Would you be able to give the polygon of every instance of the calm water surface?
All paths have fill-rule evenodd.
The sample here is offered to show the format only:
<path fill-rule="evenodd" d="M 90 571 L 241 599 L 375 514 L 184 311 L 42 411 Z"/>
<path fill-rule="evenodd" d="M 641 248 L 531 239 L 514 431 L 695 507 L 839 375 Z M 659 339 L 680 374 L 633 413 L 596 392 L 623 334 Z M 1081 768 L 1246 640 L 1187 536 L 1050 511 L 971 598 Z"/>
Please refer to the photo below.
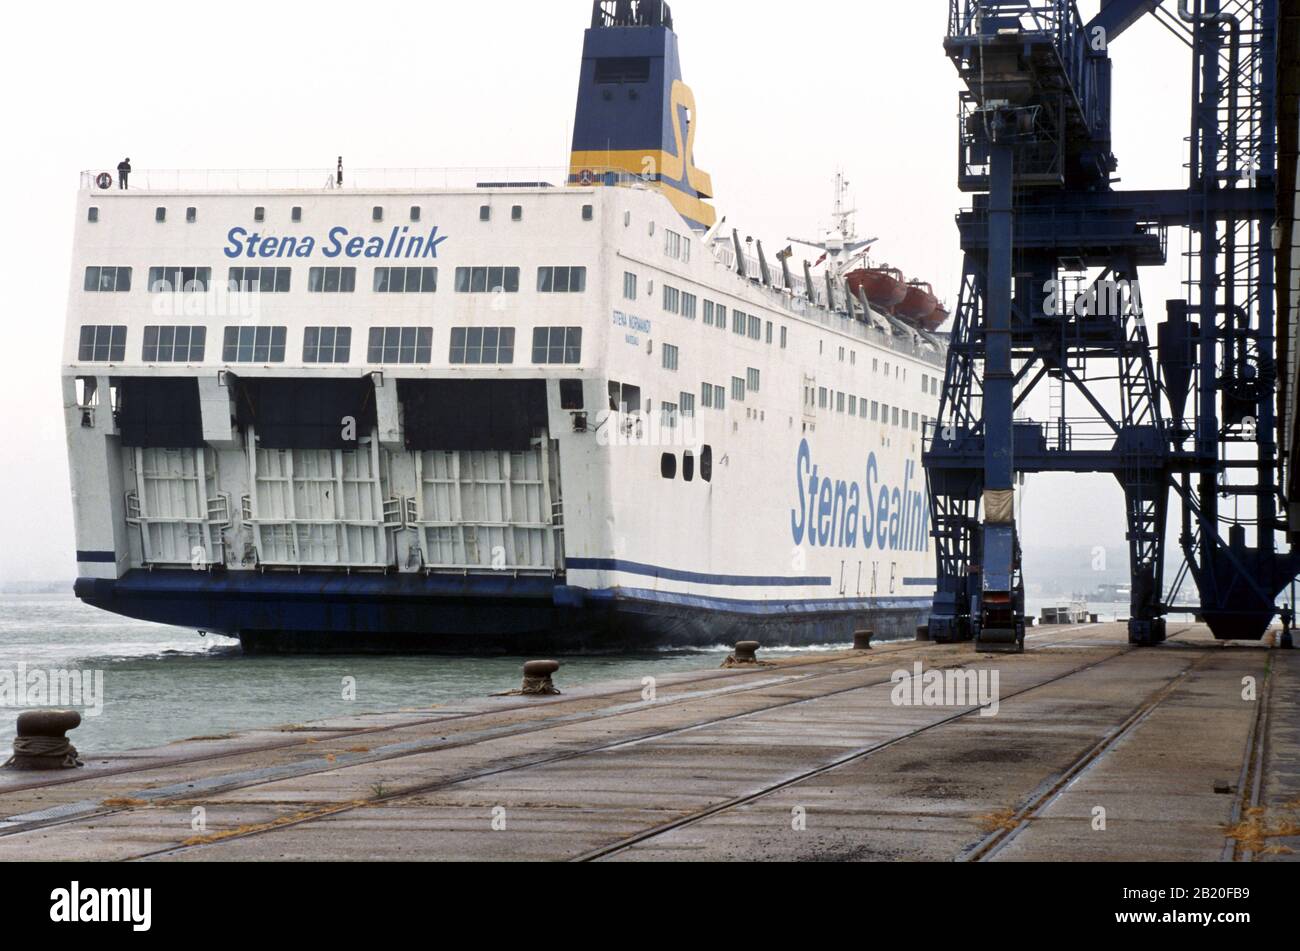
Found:
<path fill-rule="evenodd" d="M 102 715 L 86 718 L 73 735 L 74 743 L 87 755 L 147 747 L 196 736 L 218 735 L 255 727 L 298 723 L 339 715 L 426 707 L 515 689 L 521 680 L 521 658 L 244 657 L 236 641 L 130 620 L 88 608 L 70 596 L 0 594 L 0 675 L 24 662 L 29 669 L 103 670 L 105 695 Z M 719 667 L 728 650 L 719 649 L 566 658 L 559 682 L 561 689 L 597 682 Z M 8 756 L 20 710 L 0 705 L 0 763 Z M 342 699 L 346 677 L 356 678 L 356 701 Z"/>

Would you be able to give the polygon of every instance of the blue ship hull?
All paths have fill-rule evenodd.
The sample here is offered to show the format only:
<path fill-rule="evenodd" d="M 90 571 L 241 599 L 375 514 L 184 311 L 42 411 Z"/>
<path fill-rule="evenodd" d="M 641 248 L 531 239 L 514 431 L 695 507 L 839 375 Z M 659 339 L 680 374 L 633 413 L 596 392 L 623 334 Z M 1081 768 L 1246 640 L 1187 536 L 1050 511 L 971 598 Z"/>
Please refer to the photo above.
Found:
<path fill-rule="evenodd" d="M 375 575 L 223 573 L 154 570 L 130 572 L 119 580 L 79 579 L 75 594 L 88 605 L 132 618 L 239 638 L 249 653 L 581 653 L 681 647 L 709 647 L 751 638 L 767 646 L 800 646 L 850 642 L 855 630 L 872 629 L 879 639 L 910 638 L 929 615 L 930 598 L 897 598 L 770 602 L 699 598 L 622 588 L 594 591 L 569 587 L 553 579 L 488 575 Z"/>

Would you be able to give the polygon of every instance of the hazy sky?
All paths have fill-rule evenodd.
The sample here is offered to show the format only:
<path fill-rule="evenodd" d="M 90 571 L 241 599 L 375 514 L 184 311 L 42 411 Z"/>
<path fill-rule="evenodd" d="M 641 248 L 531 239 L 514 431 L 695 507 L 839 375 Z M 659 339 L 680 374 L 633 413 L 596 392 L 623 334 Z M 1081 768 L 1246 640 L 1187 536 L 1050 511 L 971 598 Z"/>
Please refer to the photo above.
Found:
<path fill-rule="evenodd" d="M 0 404 L 5 410 L 5 454 L 0 466 L 0 581 L 66 579 L 75 576 L 67 468 L 60 407 L 59 366 L 79 170 L 112 168 L 126 154 L 137 168 L 328 168 L 341 153 L 351 168 L 565 165 L 582 43 L 592 10 L 588 0 L 497 0 L 493 3 L 279 2 L 166 3 L 138 0 L 128 5 L 11 4 L 6 10 L 9 43 L 0 71 L 4 83 L 0 292 L 7 303 L 0 325 Z M 775 246 L 788 234 L 807 234 L 829 223 L 833 176 L 841 165 L 853 183 L 861 231 L 880 237 L 880 259 L 928 281 L 954 303 L 961 265 L 953 216 L 965 202 L 955 186 L 957 79 L 942 50 L 948 4 L 943 0 L 805 0 L 801 2 L 675 0 L 673 7 L 686 77 L 698 102 L 697 164 L 713 176 L 718 208 L 740 229 Z M 1115 43 L 1116 142 L 1125 188 L 1177 187 L 1185 183 L 1189 55 L 1150 18 Z M 1067 542 L 1123 547 L 1122 497 L 1110 477 L 1030 479 L 1022 527 L 1031 564 L 1034 547 Z M 1176 295 L 1182 236 L 1171 236 L 1171 270 L 1144 274 L 1144 298 L 1153 317 L 1163 313 L 1163 298 Z M 1087 17 L 1099 4 L 1080 3 Z"/>

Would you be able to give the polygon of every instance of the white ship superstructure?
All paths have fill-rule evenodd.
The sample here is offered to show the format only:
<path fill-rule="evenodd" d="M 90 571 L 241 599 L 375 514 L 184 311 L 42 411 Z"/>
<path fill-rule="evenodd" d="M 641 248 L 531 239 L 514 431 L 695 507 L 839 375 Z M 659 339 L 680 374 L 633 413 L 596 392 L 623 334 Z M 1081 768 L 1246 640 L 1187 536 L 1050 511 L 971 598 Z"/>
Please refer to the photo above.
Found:
<path fill-rule="evenodd" d="M 134 173 L 129 191 L 103 187 L 87 172 L 80 193 L 63 374 L 76 518 L 80 598 L 111 611 L 243 638 L 247 649 L 449 649 L 540 644 L 589 648 L 726 642 L 742 632 L 768 642 L 806 643 L 841 638 L 861 627 L 902 634 L 927 616 L 933 591 L 929 506 L 920 459 L 925 424 L 936 415 L 944 355 L 941 343 L 851 299 L 836 271 L 790 273 L 790 255 L 770 256 L 710 219 L 703 187 L 686 196 L 670 176 L 629 173 L 625 153 L 597 165 L 577 140 L 570 168 L 550 171 L 350 173 L 340 188 L 331 174 Z M 677 116 L 676 39 L 665 7 L 626 24 L 612 4 L 597 4 L 580 97 L 657 82 Z M 625 61 L 614 84 L 605 47 L 649 42 L 669 50 L 648 69 Z M 688 152 L 675 173 L 684 184 L 702 180 Z"/>

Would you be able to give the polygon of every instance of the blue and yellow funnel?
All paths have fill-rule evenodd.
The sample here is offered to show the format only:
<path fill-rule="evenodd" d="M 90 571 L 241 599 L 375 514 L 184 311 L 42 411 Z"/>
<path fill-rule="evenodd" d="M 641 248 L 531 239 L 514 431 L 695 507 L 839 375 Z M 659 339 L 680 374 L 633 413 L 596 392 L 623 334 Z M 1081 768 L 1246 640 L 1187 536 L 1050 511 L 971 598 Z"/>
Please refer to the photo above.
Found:
<path fill-rule="evenodd" d="M 694 166 L 693 149 L 698 118 L 693 93 L 682 81 L 677 41 L 668 4 L 657 0 L 595 0 L 592 27 L 586 32 L 569 180 L 571 185 L 618 184 L 634 176 L 658 188 L 693 228 L 706 231 L 716 223 L 716 210 L 704 200 L 712 197 L 711 177 Z"/>

